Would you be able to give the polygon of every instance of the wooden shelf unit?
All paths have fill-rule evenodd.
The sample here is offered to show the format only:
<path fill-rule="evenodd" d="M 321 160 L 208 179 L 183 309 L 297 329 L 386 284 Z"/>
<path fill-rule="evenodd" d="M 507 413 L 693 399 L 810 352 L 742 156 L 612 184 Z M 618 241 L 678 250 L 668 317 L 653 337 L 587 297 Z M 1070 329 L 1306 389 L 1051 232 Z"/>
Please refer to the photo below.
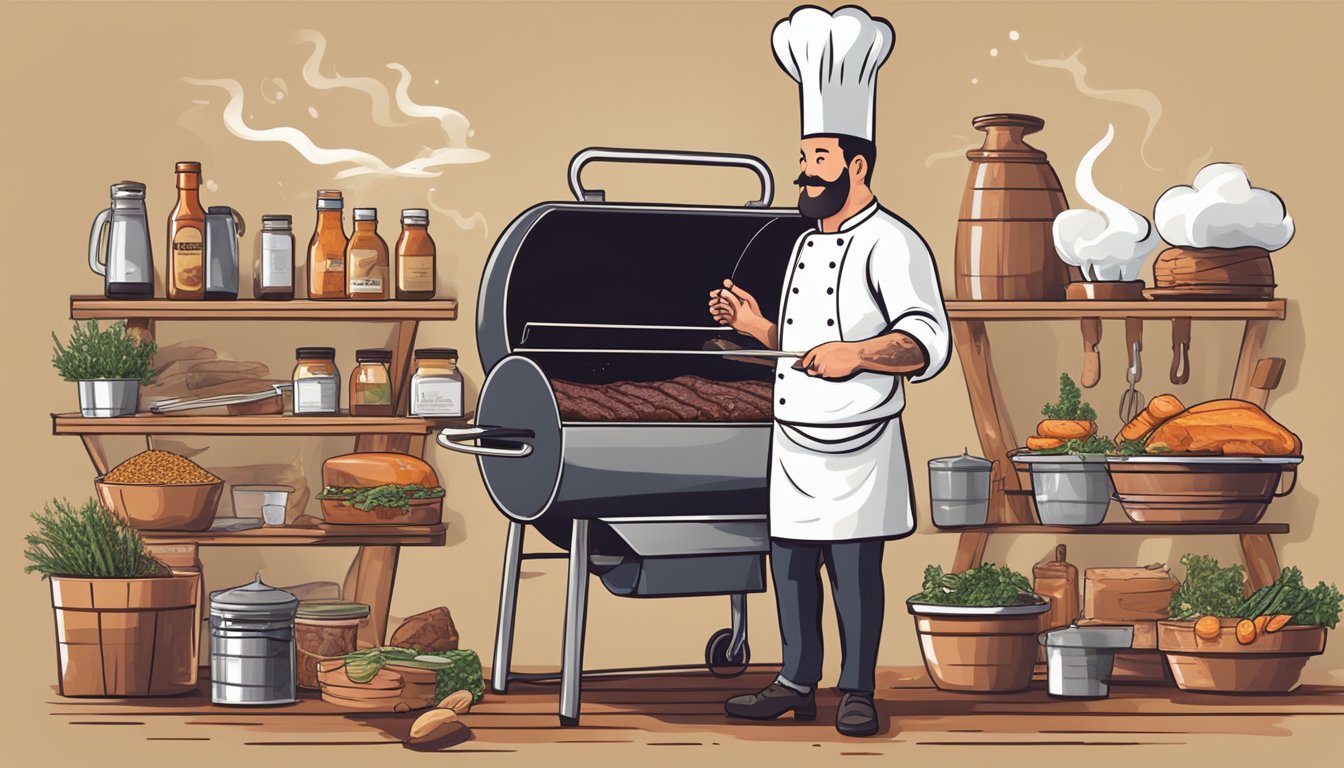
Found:
<path fill-rule="evenodd" d="M 200 546 L 307 546 L 311 545 L 342 546 L 440 546 L 445 542 L 446 525 L 440 524 L 419 526 L 389 525 L 336 526 L 328 525 L 310 528 L 288 526 L 282 527 L 264 527 L 232 532 L 222 531 L 189 532 L 143 531 L 141 536 L 149 545 L 194 544 Z"/>
<path fill-rule="evenodd" d="M 1037 524 L 1029 488 L 1025 488 L 1009 454 L 1021 446 L 1009 418 L 993 362 L 987 324 L 994 322 L 1016 322 L 1074 320 L 1086 325 L 1101 320 L 1197 320 L 1243 322 L 1243 334 L 1229 397 L 1264 402 L 1268 392 L 1253 385 L 1257 368 L 1266 362 L 1261 353 L 1269 322 L 1286 318 L 1287 302 L 1283 299 L 1263 300 L 1013 301 L 946 301 L 954 343 L 964 374 L 972 411 L 984 456 L 992 461 L 989 525 L 961 530 L 952 570 L 956 573 L 981 564 L 990 534 L 1012 533 L 1187 535 L 1211 534 L 1238 535 L 1251 583 L 1256 588 L 1272 582 L 1280 572 L 1270 534 L 1287 532 L 1287 525 L 1263 524 L 1252 526 L 1176 526 L 1115 523 L 1096 526 L 1044 526 Z"/>
<path fill-rule="evenodd" d="M 389 322 L 397 325 L 390 368 L 397 415 L 407 413 L 411 360 L 420 321 L 454 321 L 457 316 L 457 300 L 363 302 L 298 300 L 284 301 L 239 300 L 227 301 L 110 300 L 100 296 L 71 296 L 70 317 L 75 321 L 90 319 L 125 320 L 129 332 L 144 341 L 153 340 L 157 321 L 250 321 Z M 354 452 L 397 452 L 422 457 L 429 434 L 440 427 L 467 424 L 467 419 L 426 419 L 405 417 L 297 416 L 288 415 L 248 416 L 159 415 L 143 413 L 131 417 L 86 419 L 76 414 L 52 414 L 53 435 L 79 435 L 99 476 L 110 468 L 101 446 L 101 437 L 116 435 L 158 436 L 173 435 L 279 437 L 283 436 L 354 436 Z M 317 528 L 280 527 L 234 532 L 143 532 L 150 546 L 171 551 L 174 557 L 197 562 L 198 546 L 358 546 L 358 552 L 346 576 L 342 597 L 370 605 L 370 616 L 360 624 L 359 640 L 362 647 L 384 644 L 400 546 L 442 546 L 445 542 L 445 525 L 432 526 L 324 526 Z"/>

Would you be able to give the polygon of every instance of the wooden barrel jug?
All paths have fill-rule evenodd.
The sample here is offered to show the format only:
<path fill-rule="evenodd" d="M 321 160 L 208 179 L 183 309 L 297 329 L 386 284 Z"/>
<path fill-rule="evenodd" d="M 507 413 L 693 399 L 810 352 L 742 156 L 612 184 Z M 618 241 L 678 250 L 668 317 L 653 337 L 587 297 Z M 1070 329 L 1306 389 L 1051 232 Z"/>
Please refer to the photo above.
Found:
<path fill-rule="evenodd" d="M 982 148 L 967 152 L 971 167 L 959 215 L 955 251 L 955 282 L 957 298 L 965 300 L 1062 300 L 1071 277 L 1069 267 L 1059 259 L 1053 247 L 1052 224 L 1056 215 L 1069 207 L 1063 189 L 1044 152 L 1025 143 L 1023 136 L 1042 130 L 1045 121 L 1035 116 L 1003 113 L 977 116 L 971 125 L 987 134 Z"/>

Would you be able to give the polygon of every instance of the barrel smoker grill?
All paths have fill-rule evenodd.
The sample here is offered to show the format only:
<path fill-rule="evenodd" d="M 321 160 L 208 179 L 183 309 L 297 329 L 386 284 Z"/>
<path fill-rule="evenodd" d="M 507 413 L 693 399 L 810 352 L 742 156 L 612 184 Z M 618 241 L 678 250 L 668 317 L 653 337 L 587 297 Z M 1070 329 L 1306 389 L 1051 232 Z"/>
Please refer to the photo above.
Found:
<path fill-rule="evenodd" d="M 774 184 L 765 163 L 751 156 L 591 148 L 571 160 L 570 185 L 579 203 L 543 203 L 519 215 L 499 238 L 485 268 L 478 297 L 477 342 L 487 376 L 479 397 L 476 426 L 441 430 L 437 441 L 445 448 L 475 455 L 492 501 L 509 520 L 491 687 L 498 694 L 507 690 L 521 560 L 558 555 L 522 552 L 527 525 L 564 551 L 569 565 L 561 675 L 560 721 L 566 726 L 578 724 L 588 577 L 595 574 L 612 594 L 631 597 L 730 596 L 731 628 L 715 632 L 706 648 L 706 664 L 718 675 L 741 674 L 747 664 L 746 593 L 764 591 L 768 541 L 766 477 L 770 421 L 578 421 L 562 419 L 552 380 L 589 384 L 663 381 L 691 374 L 716 382 L 772 381 L 774 368 L 745 362 L 705 347 L 708 340 L 746 338 L 711 323 L 707 311 L 708 292 L 730 276 L 753 292 L 767 315 L 775 315 L 785 269 L 795 240 L 809 225 L 793 209 L 769 209 Z M 593 160 L 747 167 L 761 179 L 762 197 L 741 207 L 606 203 L 601 190 L 584 190 L 579 180 L 583 167 Z"/>

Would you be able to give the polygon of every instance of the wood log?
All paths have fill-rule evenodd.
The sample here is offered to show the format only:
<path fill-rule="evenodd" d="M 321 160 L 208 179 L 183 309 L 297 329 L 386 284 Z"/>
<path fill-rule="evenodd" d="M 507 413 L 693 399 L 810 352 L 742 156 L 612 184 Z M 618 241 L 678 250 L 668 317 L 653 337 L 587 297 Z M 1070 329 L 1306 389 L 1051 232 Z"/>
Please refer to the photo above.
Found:
<path fill-rule="evenodd" d="M 1165 619 L 1169 617 L 1169 605 L 1172 595 L 1179 585 L 1178 581 L 1164 566 L 1150 567 L 1094 568 L 1085 570 L 1084 615 L 1088 618 L 1123 622 Z"/>

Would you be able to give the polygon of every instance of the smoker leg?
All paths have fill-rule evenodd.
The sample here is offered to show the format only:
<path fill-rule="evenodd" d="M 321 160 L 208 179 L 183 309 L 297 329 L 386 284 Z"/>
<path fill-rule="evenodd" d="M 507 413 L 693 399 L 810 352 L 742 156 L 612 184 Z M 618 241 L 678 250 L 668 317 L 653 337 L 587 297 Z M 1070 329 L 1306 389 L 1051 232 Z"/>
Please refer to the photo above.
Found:
<path fill-rule="evenodd" d="M 729 649 L 729 658 L 738 658 L 747 639 L 747 596 L 743 592 L 730 595 L 731 629 L 731 639 Z"/>
<path fill-rule="evenodd" d="M 491 688 L 494 693 L 503 694 L 507 692 L 514 635 L 514 628 L 522 554 L 524 527 L 521 523 L 510 521 L 507 535 L 493 661 Z"/>
<path fill-rule="evenodd" d="M 579 721 L 583 650 L 588 590 L 588 549 L 590 520 L 579 519 L 573 522 L 569 558 L 565 627 L 561 676 L 560 722 L 562 726 L 577 726 Z"/>

